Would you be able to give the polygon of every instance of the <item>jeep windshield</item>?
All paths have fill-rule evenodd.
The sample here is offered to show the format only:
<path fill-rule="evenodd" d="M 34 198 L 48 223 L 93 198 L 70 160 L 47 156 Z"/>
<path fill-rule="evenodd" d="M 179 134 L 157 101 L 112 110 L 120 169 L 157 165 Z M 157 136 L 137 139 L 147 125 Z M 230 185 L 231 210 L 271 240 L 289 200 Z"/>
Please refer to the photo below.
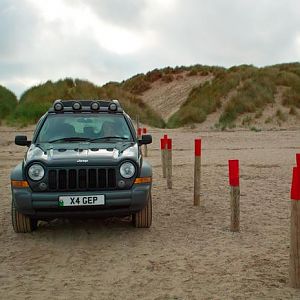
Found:
<path fill-rule="evenodd" d="M 84 142 L 107 142 L 128 141 L 132 142 L 133 138 L 129 127 L 123 115 L 105 114 L 100 114 L 83 113 L 79 114 L 58 114 L 48 115 L 38 135 L 36 142 L 39 143 L 49 143 Z"/>

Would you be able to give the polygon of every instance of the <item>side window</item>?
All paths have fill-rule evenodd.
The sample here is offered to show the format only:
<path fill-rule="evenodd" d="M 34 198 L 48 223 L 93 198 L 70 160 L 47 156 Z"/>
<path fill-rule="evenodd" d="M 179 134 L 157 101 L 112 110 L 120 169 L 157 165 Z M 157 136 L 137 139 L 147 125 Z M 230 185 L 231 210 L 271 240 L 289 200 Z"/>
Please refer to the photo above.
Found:
<path fill-rule="evenodd" d="M 48 134 L 50 123 L 51 123 L 51 119 L 49 117 L 45 122 L 39 134 L 39 141 L 47 141 L 48 139 L 47 132 Z"/>

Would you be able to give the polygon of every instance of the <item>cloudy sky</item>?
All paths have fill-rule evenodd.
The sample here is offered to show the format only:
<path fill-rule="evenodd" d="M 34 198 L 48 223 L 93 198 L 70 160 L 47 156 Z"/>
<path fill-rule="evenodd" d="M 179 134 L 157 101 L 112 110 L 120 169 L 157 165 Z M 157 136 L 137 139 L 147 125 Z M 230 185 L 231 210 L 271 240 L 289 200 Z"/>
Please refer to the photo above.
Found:
<path fill-rule="evenodd" d="M 284 62 L 300 61 L 300 0 L 294 0 L 0 0 L 0 83 L 14 91 L 19 96 L 26 88 L 50 79 L 55 80 L 67 77 L 87 79 L 99 85 L 112 81 L 120 81 L 138 73 L 146 72 L 152 69 L 168 66 L 200 64 L 227 66 L 246 63 L 260 66 Z"/>

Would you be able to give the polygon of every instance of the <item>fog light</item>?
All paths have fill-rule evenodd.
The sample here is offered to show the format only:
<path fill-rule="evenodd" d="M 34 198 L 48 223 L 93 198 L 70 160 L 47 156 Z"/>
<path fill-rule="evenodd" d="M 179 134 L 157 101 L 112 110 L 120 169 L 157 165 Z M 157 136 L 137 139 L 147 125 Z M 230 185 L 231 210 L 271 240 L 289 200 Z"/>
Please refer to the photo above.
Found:
<path fill-rule="evenodd" d="M 45 191 L 47 188 L 47 184 L 42 182 L 42 183 L 39 184 L 39 187 L 41 191 Z"/>
<path fill-rule="evenodd" d="M 120 180 L 118 183 L 118 187 L 120 188 L 124 188 L 125 186 L 125 181 L 124 180 Z"/>

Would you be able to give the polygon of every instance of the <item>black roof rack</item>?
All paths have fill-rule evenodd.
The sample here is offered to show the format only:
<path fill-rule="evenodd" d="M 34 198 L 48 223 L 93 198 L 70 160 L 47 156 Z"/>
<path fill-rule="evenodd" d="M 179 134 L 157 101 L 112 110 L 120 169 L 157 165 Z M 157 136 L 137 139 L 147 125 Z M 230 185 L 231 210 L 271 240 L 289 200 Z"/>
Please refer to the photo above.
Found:
<path fill-rule="evenodd" d="M 74 112 L 78 113 L 83 112 L 96 112 L 94 113 L 100 112 L 119 113 L 123 113 L 123 110 L 118 100 L 63 100 L 59 99 L 54 101 L 53 106 L 47 111 L 50 113 L 55 113 Z M 73 105 L 76 104 L 75 106 Z"/>

